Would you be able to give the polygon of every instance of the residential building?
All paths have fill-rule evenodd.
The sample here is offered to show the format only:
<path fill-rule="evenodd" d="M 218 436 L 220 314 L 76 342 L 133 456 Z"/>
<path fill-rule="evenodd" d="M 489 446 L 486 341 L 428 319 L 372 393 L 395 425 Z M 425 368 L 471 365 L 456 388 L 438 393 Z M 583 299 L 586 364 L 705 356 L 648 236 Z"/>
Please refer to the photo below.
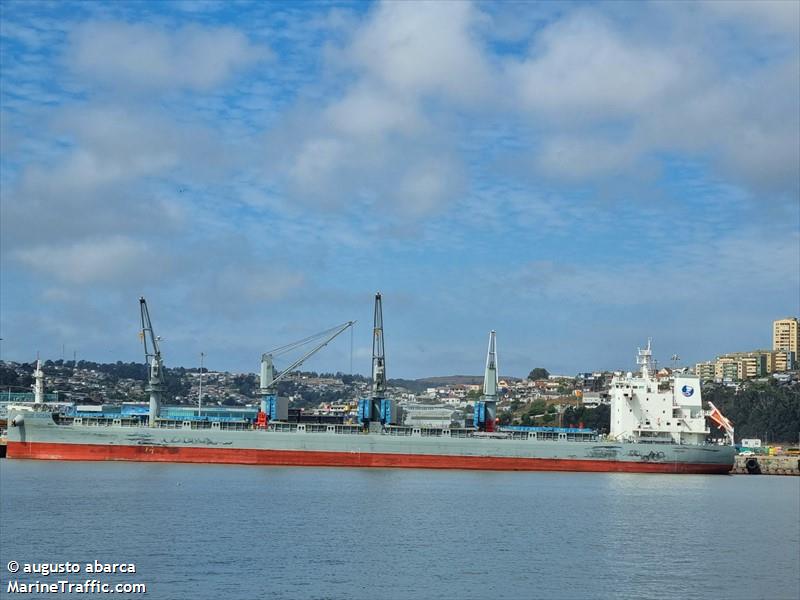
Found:
<path fill-rule="evenodd" d="M 757 377 L 761 377 L 768 373 L 767 368 L 767 352 L 753 351 L 755 352 L 743 352 L 731 353 L 718 357 L 715 366 L 715 379 L 720 380 L 744 380 Z"/>
<path fill-rule="evenodd" d="M 800 349 L 800 323 L 797 317 L 788 317 L 784 319 L 775 320 L 773 323 L 773 350 L 781 350 L 793 352 L 796 357 Z"/>
<path fill-rule="evenodd" d="M 714 379 L 718 381 L 734 381 L 739 379 L 739 372 L 740 372 L 737 359 L 729 356 L 720 356 L 715 362 L 715 368 Z"/>
<path fill-rule="evenodd" d="M 715 361 L 706 361 L 695 364 L 694 374 L 702 381 L 711 381 L 715 379 Z"/>
<path fill-rule="evenodd" d="M 781 372 L 791 370 L 795 367 L 795 355 L 793 352 L 784 350 L 755 350 L 745 354 L 756 356 L 763 357 L 764 363 L 763 374 L 769 374 L 775 372 Z"/>
<path fill-rule="evenodd" d="M 768 353 L 768 360 L 770 367 L 767 372 L 769 373 L 790 371 L 796 368 L 796 360 L 797 354 L 792 351 L 782 350 Z"/>

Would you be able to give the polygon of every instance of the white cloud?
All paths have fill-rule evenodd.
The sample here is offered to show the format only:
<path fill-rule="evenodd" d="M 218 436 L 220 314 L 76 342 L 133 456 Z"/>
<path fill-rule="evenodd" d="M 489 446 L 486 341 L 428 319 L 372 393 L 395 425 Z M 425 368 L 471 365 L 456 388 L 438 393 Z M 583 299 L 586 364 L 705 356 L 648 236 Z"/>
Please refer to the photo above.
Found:
<path fill-rule="evenodd" d="M 733 65 L 728 52 L 708 46 L 725 35 L 724 27 L 746 27 L 746 22 L 703 6 L 691 14 L 697 28 L 685 27 L 687 15 L 657 6 L 634 15 L 596 7 L 580 8 L 544 19 L 540 29 L 529 28 L 530 48 L 522 58 L 495 53 L 485 42 L 485 24 L 499 19 L 467 3 L 382 3 L 370 12 L 332 62 L 334 73 L 350 82 L 311 118 L 297 119 L 282 131 L 286 153 L 283 180 L 290 195 L 332 207 L 347 205 L 353 198 L 365 198 L 376 206 L 397 206 L 399 195 L 420 196 L 408 215 L 430 215 L 456 200 L 461 189 L 456 173 L 467 170 L 466 161 L 483 152 L 483 146 L 467 149 L 473 124 L 516 123 L 513 161 L 522 166 L 523 177 L 580 184 L 617 180 L 652 185 L 664 155 L 683 154 L 757 193 L 771 197 L 797 194 L 798 136 L 798 52 L 771 56 L 770 60 Z M 471 162 L 472 178 L 491 176 L 491 162 Z M 758 38 L 749 38 L 736 50 L 742 56 L 760 51 Z M 412 182 L 421 164 L 448 163 L 448 169 L 425 169 L 426 177 Z M 654 34 L 650 27 L 658 23 L 662 27 Z M 770 5 L 766 10 L 786 10 Z"/>
<path fill-rule="evenodd" d="M 800 290 L 800 274 L 797 270 L 797 252 L 800 247 L 800 235 L 796 234 L 769 238 L 751 228 L 719 239 L 707 232 L 704 238 L 693 243 L 673 243 L 671 252 L 659 259 L 642 262 L 631 260 L 609 264 L 605 261 L 573 262 L 545 259 L 531 261 L 518 272 L 516 278 L 521 293 L 544 299 L 550 302 L 613 307 L 646 307 L 661 311 L 665 305 L 680 314 L 686 314 L 701 299 L 707 305 L 723 305 L 734 313 L 751 303 L 758 303 L 764 295 L 780 297 L 789 289 Z M 733 307 L 729 296 L 733 285 L 739 292 Z M 747 293 L 742 293 L 740 281 L 747 281 Z"/>
<path fill-rule="evenodd" d="M 684 63 L 676 53 L 660 48 L 653 48 L 631 39 L 626 39 L 603 18 L 587 14 L 580 14 L 552 24 L 538 34 L 529 58 L 518 64 L 512 64 L 508 70 L 512 88 L 519 91 L 522 109 L 540 112 L 561 123 L 583 123 L 612 118 L 625 118 L 652 109 L 653 102 L 659 102 L 664 95 L 672 93 L 677 84 L 682 84 L 689 72 L 690 65 Z"/>
<path fill-rule="evenodd" d="M 463 167 L 458 148 L 459 133 L 448 114 L 452 105 L 476 108 L 493 97 L 494 76 L 474 29 L 483 16 L 470 3 L 381 3 L 372 10 L 328 64 L 335 74 L 351 82 L 319 109 L 315 106 L 302 106 L 302 116 L 288 119 L 268 137 L 269 147 L 281 149 L 270 158 L 266 177 L 278 179 L 281 188 L 299 202 L 338 209 L 361 203 L 394 218 L 411 221 L 436 213 L 458 196 L 464 186 Z"/>
<path fill-rule="evenodd" d="M 201 128 L 176 124 L 158 113 L 131 107 L 86 106 L 81 108 L 58 110 L 39 126 L 41 135 L 60 142 L 57 152 L 23 161 L 3 187 L 2 226 L 5 246 L 12 250 L 35 245 L 117 232 L 122 234 L 148 237 L 173 233 L 190 219 L 197 219 L 202 212 L 187 205 L 192 201 L 182 191 L 184 181 L 192 181 L 196 187 L 222 179 L 238 156 L 236 151 L 228 151 L 223 140 L 214 140 L 209 132 Z M 35 227 L 28 225 L 32 214 L 36 215 Z"/>
<path fill-rule="evenodd" d="M 770 196 L 798 195 L 800 117 L 796 108 L 800 102 L 800 54 L 797 43 L 786 38 L 785 52 L 771 54 L 769 60 L 754 60 L 764 46 L 761 38 L 744 36 L 732 56 L 729 45 L 711 46 L 711 40 L 726 39 L 716 10 L 701 10 L 693 16 L 701 33 L 683 25 L 684 14 L 661 13 L 665 31 L 648 36 L 650 21 L 626 21 L 624 28 L 593 10 L 583 10 L 550 24 L 536 35 L 528 57 L 507 67 L 509 87 L 516 92 L 520 109 L 528 112 L 527 122 L 540 133 L 535 149 L 535 162 L 541 174 L 568 181 L 595 181 L 614 176 L 634 176 L 642 171 L 643 163 L 660 154 L 678 153 L 717 168 L 717 172 L 759 194 Z M 759 10 L 753 4 L 747 10 Z"/>
<path fill-rule="evenodd" d="M 414 218 L 423 217 L 435 212 L 443 203 L 452 198 L 462 187 L 463 182 L 459 164 L 445 156 L 427 156 L 416 162 L 412 161 L 405 172 L 400 176 L 397 189 L 392 197 L 399 205 L 400 213 Z"/>
<path fill-rule="evenodd" d="M 639 160 L 640 149 L 629 140 L 609 139 L 584 135 L 564 135 L 554 134 L 544 140 L 538 150 L 535 161 L 540 171 L 564 181 L 579 181 L 616 174 L 623 175 Z"/>
<path fill-rule="evenodd" d="M 61 281 L 73 284 L 84 284 L 122 280 L 131 278 L 134 274 L 140 276 L 149 271 L 154 275 L 161 269 L 157 257 L 144 242 L 117 235 L 107 237 L 81 240 L 64 246 L 42 245 L 20 250 L 15 253 L 18 260 L 30 268 Z"/>
<path fill-rule="evenodd" d="M 423 120 L 417 109 L 416 103 L 406 98 L 396 96 L 367 84 L 359 84 L 340 100 L 333 103 L 326 109 L 325 119 L 333 129 L 344 135 L 354 137 L 383 135 L 398 132 L 405 136 L 411 135 L 423 128 Z"/>
<path fill-rule="evenodd" d="M 231 28 L 211 28 L 192 25 L 171 32 L 151 25 L 116 22 L 89 22 L 71 32 L 66 64 L 73 72 L 83 78 L 125 88 L 158 89 L 186 89 L 207 91 L 223 83 L 238 71 L 250 67 L 269 56 L 268 49 L 252 44 L 242 32 Z"/>
<path fill-rule="evenodd" d="M 800 31 L 800 3 L 792 0 L 703 0 L 701 7 L 716 17 L 730 20 L 742 25 L 769 33 L 788 33 L 797 36 Z"/>
<path fill-rule="evenodd" d="M 256 263 L 249 271 L 241 267 L 231 266 L 224 267 L 214 278 L 216 290 L 220 299 L 228 298 L 227 305 L 239 306 L 243 303 L 255 305 L 262 302 L 268 302 L 282 299 L 290 292 L 299 288 L 304 284 L 304 276 L 300 273 L 294 273 L 282 272 L 273 268 L 261 266 Z"/>
<path fill-rule="evenodd" d="M 349 64 L 363 69 L 367 77 L 383 84 L 393 93 L 412 98 L 427 94 L 443 95 L 458 102 L 469 101 L 490 96 L 492 79 L 491 70 L 473 29 L 481 14 L 468 2 L 385 2 L 378 5 L 362 28 L 356 32 L 351 43 L 344 54 Z"/>

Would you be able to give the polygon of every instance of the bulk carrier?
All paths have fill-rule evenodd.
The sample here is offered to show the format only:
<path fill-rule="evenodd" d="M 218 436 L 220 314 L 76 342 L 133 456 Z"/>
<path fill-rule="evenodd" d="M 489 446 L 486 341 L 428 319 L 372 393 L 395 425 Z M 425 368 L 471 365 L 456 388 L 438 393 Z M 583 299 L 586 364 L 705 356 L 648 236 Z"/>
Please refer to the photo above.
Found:
<path fill-rule="evenodd" d="M 584 428 L 529 427 L 497 427 L 496 406 L 499 394 L 495 331 L 490 332 L 482 399 L 475 403 L 472 427 L 421 428 L 397 425 L 397 405 L 387 397 L 381 294 L 376 294 L 373 336 L 372 397 L 359 400 L 357 424 L 289 422 L 287 400 L 277 396 L 276 384 L 302 362 L 354 323 L 341 325 L 318 346 L 279 374 L 273 366 L 274 351 L 261 356 L 261 406 L 255 418 L 247 418 L 241 412 L 161 410 L 161 399 L 166 389 L 161 354 L 144 298 L 140 299 L 142 334 L 149 371 L 150 409 L 143 415 L 116 407 L 103 407 L 100 412 L 86 413 L 75 409 L 56 411 L 43 402 L 43 373 L 37 367 L 33 405 L 9 407 L 7 457 L 12 459 L 111 460 L 262 465 L 546 471 L 578 471 L 723 474 L 731 471 L 735 454 L 732 425 L 714 408 L 710 414 L 703 410 L 699 378 L 675 375 L 667 386 L 655 379 L 650 343 L 638 353 L 638 373 L 617 373 L 610 388 L 611 422 L 608 436 Z M 707 416 L 726 430 L 730 445 L 706 443 L 710 431 L 706 423 Z"/>

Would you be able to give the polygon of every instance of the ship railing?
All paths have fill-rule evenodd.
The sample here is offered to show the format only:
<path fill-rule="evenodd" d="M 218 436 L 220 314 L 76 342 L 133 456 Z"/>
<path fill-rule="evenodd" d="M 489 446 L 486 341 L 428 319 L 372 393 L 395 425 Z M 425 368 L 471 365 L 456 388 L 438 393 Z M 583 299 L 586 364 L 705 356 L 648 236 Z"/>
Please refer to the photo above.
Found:
<path fill-rule="evenodd" d="M 591 432 L 544 432 L 541 431 L 537 432 L 528 432 L 528 436 L 527 439 L 533 441 L 563 441 L 576 442 L 593 441 L 598 439 L 597 433 Z"/>
<path fill-rule="evenodd" d="M 495 431 L 491 432 L 478 431 L 473 433 L 471 437 L 479 439 L 504 440 L 512 439 L 510 432 Z"/>
<path fill-rule="evenodd" d="M 384 431 L 387 435 L 396 436 L 412 436 L 412 428 L 403 426 L 394 426 L 390 425 L 385 427 Z"/>
<path fill-rule="evenodd" d="M 83 417 L 80 424 L 87 426 L 102 427 L 109 426 L 113 424 L 113 419 L 109 417 Z"/>
<path fill-rule="evenodd" d="M 475 432 L 475 429 L 465 428 L 450 428 L 450 437 L 455 438 L 467 438 L 472 437 Z"/>
<path fill-rule="evenodd" d="M 192 430 L 203 429 L 245 430 L 253 426 L 248 422 L 243 420 L 239 421 L 226 421 L 222 422 L 214 421 L 206 421 L 183 419 L 157 419 L 155 427 L 161 429 L 188 429 Z M 140 424 L 142 422 L 135 419 L 131 419 L 132 423 Z M 219 426 L 215 426 L 218 422 Z"/>
<path fill-rule="evenodd" d="M 328 425 L 320 423 L 304 423 L 304 428 L 307 433 L 323 433 L 328 431 Z"/>
<path fill-rule="evenodd" d="M 69 416 L 54 413 L 54 423 L 61 425 L 76 425 L 92 427 L 117 427 L 134 428 L 146 426 L 146 421 L 139 416 Z M 210 421 L 163 419 L 157 419 L 155 427 L 161 429 L 180 429 L 203 430 L 207 429 L 238 430 L 252 429 L 252 424 L 246 420 L 234 421 Z"/>
<path fill-rule="evenodd" d="M 443 428 L 419 428 L 419 435 L 423 437 L 443 437 Z"/>
<path fill-rule="evenodd" d="M 290 423 L 277 421 L 273 421 L 269 423 L 268 428 L 270 431 L 279 432 L 297 432 L 298 423 Z"/>
<path fill-rule="evenodd" d="M 222 430 L 233 431 L 243 431 L 252 429 L 252 423 L 251 422 L 244 420 L 239 421 L 212 421 L 210 422 L 212 430 L 218 428 Z"/>
<path fill-rule="evenodd" d="M 325 433 L 348 434 L 358 434 L 363 431 L 362 427 L 358 425 L 337 424 L 333 425 L 324 423 L 295 423 L 280 421 L 271 421 L 268 425 L 268 431 L 287 433 Z"/>
<path fill-rule="evenodd" d="M 362 431 L 362 427 L 359 425 L 345 424 L 337 424 L 333 425 L 335 433 L 340 434 L 360 434 Z"/>

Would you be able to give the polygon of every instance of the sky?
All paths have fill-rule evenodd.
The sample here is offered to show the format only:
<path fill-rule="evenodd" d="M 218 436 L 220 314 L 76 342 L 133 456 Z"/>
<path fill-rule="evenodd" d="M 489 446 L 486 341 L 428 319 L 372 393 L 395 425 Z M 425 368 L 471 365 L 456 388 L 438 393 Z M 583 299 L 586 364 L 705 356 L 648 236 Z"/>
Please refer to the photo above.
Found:
<path fill-rule="evenodd" d="M 636 349 L 652 337 L 655 357 L 664 365 L 676 353 L 686 365 L 727 352 L 770 347 L 772 319 L 800 315 L 800 18 L 798 2 L 374 2 L 1 2 L 0 9 L 0 332 L 3 360 L 66 359 L 142 361 L 138 298 L 145 295 L 167 366 L 198 366 L 202 351 L 210 369 L 255 372 L 263 352 L 352 319 L 359 323 L 304 365 L 308 370 L 370 373 L 373 297 L 383 293 L 387 374 L 390 378 L 482 373 L 489 330 L 496 330 L 501 374 L 524 377 L 535 366 L 559 373 L 633 368 Z"/>

